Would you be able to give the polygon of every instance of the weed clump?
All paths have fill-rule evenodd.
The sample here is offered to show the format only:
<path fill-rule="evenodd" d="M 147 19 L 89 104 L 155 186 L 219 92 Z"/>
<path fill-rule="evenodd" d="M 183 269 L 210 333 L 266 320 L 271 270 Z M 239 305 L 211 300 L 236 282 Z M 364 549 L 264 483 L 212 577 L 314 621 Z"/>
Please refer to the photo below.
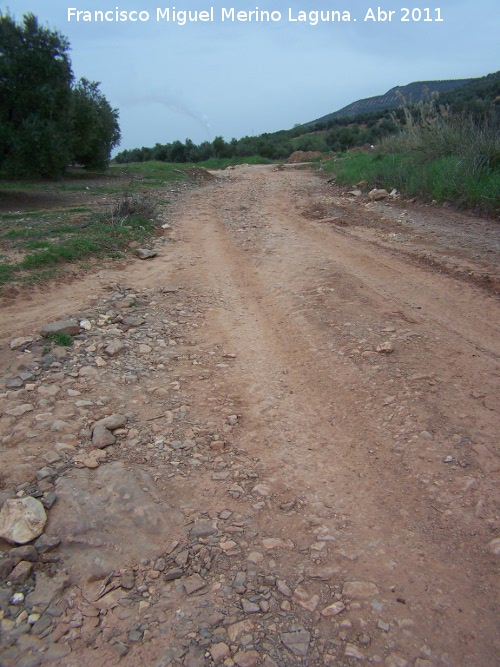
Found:
<path fill-rule="evenodd" d="M 441 203 L 446 201 L 462 208 L 470 208 L 487 215 L 498 215 L 500 211 L 500 135 L 495 118 L 480 121 L 476 118 L 448 115 L 446 110 L 431 106 L 426 109 L 420 107 L 420 118 L 415 119 L 415 110 L 408 112 L 406 127 L 395 135 L 385 138 L 372 154 L 361 153 L 351 154 L 342 159 L 337 158 L 322 167 L 328 171 L 334 171 L 337 182 L 351 185 L 365 179 L 372 187 L 395 188 L 410 196 L 421 196 Z"/>
<path fill-rule="evenodd" d="M 66 347 L 70 347 L 73 343 L 73 339 L 71 335 L 63 332 L 52 334 L 48 338 L 57 346 Z"/>

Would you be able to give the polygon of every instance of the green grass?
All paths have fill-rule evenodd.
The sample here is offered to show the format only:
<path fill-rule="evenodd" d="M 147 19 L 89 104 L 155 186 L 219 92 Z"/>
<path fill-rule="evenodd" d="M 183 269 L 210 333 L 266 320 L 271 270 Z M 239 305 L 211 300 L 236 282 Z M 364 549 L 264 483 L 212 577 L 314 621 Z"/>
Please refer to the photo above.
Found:
<path fill-rule="evenodd" d="M 141 184 L 155 186 L 161 185 L 166 182 L 184 180 L 188 179 L 189 177 L 184 168 L 186 165 L 175 164 L 156 161 L 148 161 L 148 162 L 113 165 L 110 169 L 111 172 L 128 174 L 142 177 Z"/>
<path fill-rule="evenodd" d="M 143 193 L 127 193 L 117 199 L 113 205 L 104 212 L 86 214 L 65 212 L 65 214 L 56 216 L 45 212 L 39 215 L 39 220 L 35 215 L 0 220 L 0 246 L 4 251 L 4 257 L 0 257 L 0 285 L 15 281 L 27 284 L 47 280 L 66 264 L 104 256 L 115 257 L 124 255 L 131 241 L 143 241 L 155 234 L 156 200 Z M 8 249 L 23 253 L 24 257 L 16 263 L 7 261 L 5 254 Z"/>
<path fill-rule="evenodd" d="M 370 187 L 378 187 L 390 190 L 394 188 L 409 196 L 417 196 L 441 202 L 450 202 L 461 208 L 470 208 L 483 214 L 496 216 L 500 213 L 500 140 L 496 132 L 464 121 L 459 125 L 453 121 L 441 121 L 430 128 L 413 128 L 381 143 L 376 152 L 370 153 L 360 152 L 337 157 L 323 163 L 322 170 L 335 174 L 335 181 L 341 184 L 352 185 L 365 180 Z"/>
<path fill-rule="evenodd" d="M 164 186 L 184 181 L 197 182 L 197 174 L 190 172 L 190 165 L 178 165 L 159 162 L 150 162 L 114 166 L 105 174 L 90 174 L 77 171 L 68 175 L 69 182 L 50 183 L 30 182 L 0 182 L 0 189 L 27 192 L 26 203 L 32 208 L 28 192 L 79 191 L 87 187 L 91 194 L 102 194 L 115 193 L 114 203 L 110 205 L 108 197 L 106 210 L 94 205 L 94 200 L 87 206 L 75 206 L 65 209 L 33 211 L 23 211 L 0 214 L 0 286 L 12 282 L 24 284 L 39 283 L 49 280 L 69 263 L 75 263 L 81 267 L 88 267 L 95 257 L 124 257 L 132 241 L 143 242 L 155 235 L 157 206 L 166 202 Z M 8 258 L 21 253 L 22 259 L 15 261 Z M 71 181 L 78 178 L 77 184 Z M 97 178 L 103 178 L 102 183 Z"/>
<path fill-rule="evenodd" d="M 235 166 L 243 164 L 247 164 L 251 165 L 256 164 L 272 164 L 273 160 L 259 156 L 250 156 L 246 157 L 220 158 L 221 159 L 213 158 L 191 166 L 202 167 L 211 170 L 222 170 L 230 166 Z"/>
<path fill-rule="evenodd" d="M 73 339 L 71 335 L 67 333 L 61 332 L 60 333 L 56 333 L 49 336 L 49 338 L 56 346 L 65 347 L 70 347 L 73 343 Z"/>

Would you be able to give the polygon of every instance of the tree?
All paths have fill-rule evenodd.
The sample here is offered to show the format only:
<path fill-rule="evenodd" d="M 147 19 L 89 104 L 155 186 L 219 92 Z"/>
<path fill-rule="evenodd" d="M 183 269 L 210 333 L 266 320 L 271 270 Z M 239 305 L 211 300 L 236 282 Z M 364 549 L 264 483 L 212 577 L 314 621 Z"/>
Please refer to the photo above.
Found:
<path fill-rule="evenodd" d="M 99 90 L 99 83 L 82 78 L 72 90 L 72 128 L 73 132 L 72 159 L 86 168 L 103 169 L 108 165 L 112 149 L 120 142 L 120 130 L 118 122 L 118 111 L 112 108 L 104 96 Z"/>
<path fill-rule="evenodd" d="M 31 13 L 23 17 L 23 25 L 17 25 L 9 15 L 0 15 L 0 165 L 12 176 L 37 175 L 52 177 L 60 175 L 68 163 L 71 131 L 71 121 L 68 113 L 73 76 L 68 55 L 69 43 L 60 33 L 39 26 L 37 18 Z"/>
<path fill-rule="evenodd" d="M 61 176 L 70 162 L 75 161 L 87 167 L 105 167 L 109 159 L 111 150 L 120 140 L 118 112 L 112 108 L 98 88 L 99 84 L 82 78 L 73 89 L 73 76 L 69 55 L 69 41 L 58 32 L 40 26 L 36 17 L 31 13 L 24 15 L 22 24 L 17 24 L 11 16 L 0 13 L 0 171 L 8 177 L 44 177 L 53 178 Z"/>

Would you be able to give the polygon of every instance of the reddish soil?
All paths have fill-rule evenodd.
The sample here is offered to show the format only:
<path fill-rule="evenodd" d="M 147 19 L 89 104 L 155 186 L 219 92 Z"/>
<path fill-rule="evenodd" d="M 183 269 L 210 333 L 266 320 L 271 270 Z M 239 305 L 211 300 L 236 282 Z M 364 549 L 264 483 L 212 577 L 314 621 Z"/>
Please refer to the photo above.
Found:
<path fill-rule="evenodd" d="M 123 283 L 139 294 L 174 286 L 181 293 L 172 298 L 199 308 L 198 325 L 184 344 L 203 358 L 199 371 L 188 356 L 177 374 L 193 423 L 208 424 L 235 413 L 238 421 L 225 431 L 234 465 L 254 470 L 270 493 L 233 493 L 213 477 L 213 469 L 196 468 L 196 482 L 188 476 L 177 481 L 177 494 L 159 489 L 180 510 L 189 505 L 189 520 L 217 516 L 222 509 L 253 520 L 251 538 L 242 539 L 236 527 L 228 536 L 239 545 L 228 571 L 248 571 L 248 555 L 264 537 L 280 538 L 288 546 L 263 563 L 263 576 L 273 572 L 293 589 L 300 585 L 321 599 L 317 609 L 307 610 L 296 598 L 267 617 L 251 614 L 262 639 L 253 645 L 259 657 L 235 658 L 244 649 L 219 635 L 232 649 L 224 664 L 287 665 L 340 665 L 363 664 L 489 667 L 500 664 L 498 542 L 500 523 L 499 461 L 500 365 L 500 228 L 498 223 L 446 208 L 398 200 L 376 203 L 350 195 L 309 171 L 253 166 L 216 174 L 216 179 L 182 194 L 168 212 L 175 242 L 166 244 L 156 259 L 105 266 L 68 284 L 4 301 L 0 323 L 0 360 L 5 375 L 19 357 L 7 347 L 10 339 L 35 332 L 43 323 L 89 308 L 104 290 Z M 213 665 L 209 644 L 199 643 L 199 635 L 182 639 L 171 630 L 194 601 L 178 592 L 171 610 L 162 610 L 167 633 L 131 646 L 121 665 Z M 91 648 L 80 642 L 58 665 L 113 665 L 121 659 L 104 643 Z M 291 653 L 279 639 L 288 619 L 311 631 L 311 650 L 303 658 Z M 207 574 L 211 589 L 204 594 L 209 607 L 224 608 L 224 568 Z M 352 600 L 342 588 L 349 581 L 373 582 L 379 592 L 368 599 Z M 334 620 L 318 613 L 334 600 L 334 592 L 347 608 Z M 155 473 L 151 463 L 116 451 L 112 458 Z M 4 488 L 15 473 L 13 450 L 3 451 Z M 141 384 L 120 388 L 123 405 L 141 399 Z M 331 566 L 333 583 L 308 577 L 309 567 Z M 160 662 L 168 646 L 185 646 L 176 660 Z M 49 435 L 37 443 L 36 461 L 52 447 Z M 197 663 L 186 648 L 197 643 L 206 651 Z M 156 416 L 154 405 L 144 405 L 143 422 Z"/>

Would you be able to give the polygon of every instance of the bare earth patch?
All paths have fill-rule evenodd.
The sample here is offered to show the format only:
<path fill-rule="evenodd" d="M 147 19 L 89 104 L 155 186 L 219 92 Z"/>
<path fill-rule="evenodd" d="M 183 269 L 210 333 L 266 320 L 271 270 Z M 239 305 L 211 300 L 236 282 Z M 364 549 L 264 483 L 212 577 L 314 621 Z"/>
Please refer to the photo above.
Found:
<path fill-rule="evenodd" d="M 30 494 L 44 503 L 48 519 L 42 539 L 20 549 L 0 540 L 0 610 L 2 665 L 37 665 L 263 666 L 380 664 L 389 667 L 490 667 L 500 662 L 498 630 L 499 490 L 499 230 L 497 222 L 401 200 L 372 204 L 364 194 L 355 198 L 308 171 L 258 166 L 223 172 L 197 189 L 185 191 L 165 213 L 172 227 L 167 245 L 157 238 L 155 259 L 109 263 L 56 287 L 4 296 L 0 326 L 0 500 Z M 56 348 L 39 337 L 42 325 L 64 317 L 74 317 L 82 326 L 71 348 Z"/>

